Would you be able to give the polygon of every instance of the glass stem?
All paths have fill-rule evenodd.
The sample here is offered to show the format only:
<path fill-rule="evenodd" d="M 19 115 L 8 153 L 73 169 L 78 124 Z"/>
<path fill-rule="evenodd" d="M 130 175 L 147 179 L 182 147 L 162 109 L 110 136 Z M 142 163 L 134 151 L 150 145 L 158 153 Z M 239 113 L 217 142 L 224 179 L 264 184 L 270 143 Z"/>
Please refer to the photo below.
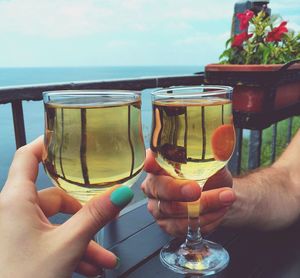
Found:
<path fill-rule="evenodd" d="M 203 246 L 203 238 L 201 234 L 200 225 L 200 216 L 199 218 L 200 212 L 200 200 L 196 200 L 198 201 L 188 203 L 188 229 L 185 244 L 188 248 L 193 249 L 201 249 Z M 201 181 L 201 185 L 198 180 L 198 182 L 202 189 L 205 182 L 206 181 Z"/>
<path fill-rule="evenodd" d="M 197 249 L 201 247 L 202 245 L 202 240 L 203 240 L 200 229 L 199 212 L 197 217 L 195 214 L 196 209 L 197 210 L 199 211 L 200 204 L 198 200 L 196 204 L 196 202 L 190 203 L 188 205 L 188 230 L 185 245 L 189 248 L 193 249 Z"/>

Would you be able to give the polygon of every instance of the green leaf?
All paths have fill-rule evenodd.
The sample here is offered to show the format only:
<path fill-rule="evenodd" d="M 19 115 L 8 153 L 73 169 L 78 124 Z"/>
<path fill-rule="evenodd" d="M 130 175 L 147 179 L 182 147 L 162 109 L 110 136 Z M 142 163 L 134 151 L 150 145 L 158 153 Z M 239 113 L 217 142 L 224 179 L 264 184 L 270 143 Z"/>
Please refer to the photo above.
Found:
<path fill-rule="evenodd" d="M 225 48 L 228 48 L 228 45 L 232 42 L 233 38 L 231 38 L 227 40 L 225 44 Z"/>
<path fill-rule="evenodd" d="M 265 47 L 263 51 L 263 64 L 267 64 L 268 63 L 268 59 L 270 55 L 270 48 L 266 47 Z"/>

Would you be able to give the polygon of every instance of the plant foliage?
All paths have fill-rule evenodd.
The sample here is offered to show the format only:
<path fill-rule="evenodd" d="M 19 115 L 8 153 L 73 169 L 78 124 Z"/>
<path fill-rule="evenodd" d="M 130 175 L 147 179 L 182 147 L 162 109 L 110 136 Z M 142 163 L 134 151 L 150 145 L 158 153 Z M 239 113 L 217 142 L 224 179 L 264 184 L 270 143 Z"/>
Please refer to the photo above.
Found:
<path fill-rule="evenodd" d="M 263 10 L 256 15 L 251 10 L 246 10 L 245 12 L 237 15 L 240 25 L 241 33 L 233 36 L 226 43 L 226 49 L 220 56 L 220 63 L 225 64 L 281 64 L 296 59 L 300 59 L 300 34 L 288 30 L 286 21 L 282 21 L 278 16 L 268 16 Z"/>

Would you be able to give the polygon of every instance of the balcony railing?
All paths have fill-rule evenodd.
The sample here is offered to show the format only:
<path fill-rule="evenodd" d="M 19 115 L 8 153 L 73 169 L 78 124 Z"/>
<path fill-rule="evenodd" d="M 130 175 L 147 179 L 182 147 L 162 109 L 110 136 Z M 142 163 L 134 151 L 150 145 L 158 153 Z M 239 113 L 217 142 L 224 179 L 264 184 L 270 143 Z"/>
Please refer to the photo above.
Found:
<path fill-rule="evenodd" d="M 139 91 L 147 89 L 151 89 L 164 87 L 186 85 L 200 85 L 204 83 L 204 73 L 182 76 L 160 77 L 133 79 L 128 79 L 108 81 L 77 82 L 21 86 L 0 88 L 0 104 L 11 104 L 15 136 L 16 148 L 26 144 L 26 132 L 24 122 L 23 101 L 42 101 L 42 94 L 44 91 L 59 90 L 102 89 L 112 89 L 135 90 Z M 249 131 L 242 128 L 236 128 L 237 142 L 235 152 L 230 162 L 231 171 L 235 174 L 239 174 L 242 170 L 243 148 L 243 144 L 246 138 L 249 143 L 248 154 L 248 162 L 246 168 L 253 169 L 261 165 L 261 151 L 263 139 L 263 130 L 259 129 Z M 270 162 L 273 162 L 277 153 L 276 141 L 277 143 L 277 124 L 273 124 L 272 145 L 270 156 Z M 288 119 L 288 128 L 286 132 L 286 144 L 290 141 L 292 136 L 293 118 Z"/>

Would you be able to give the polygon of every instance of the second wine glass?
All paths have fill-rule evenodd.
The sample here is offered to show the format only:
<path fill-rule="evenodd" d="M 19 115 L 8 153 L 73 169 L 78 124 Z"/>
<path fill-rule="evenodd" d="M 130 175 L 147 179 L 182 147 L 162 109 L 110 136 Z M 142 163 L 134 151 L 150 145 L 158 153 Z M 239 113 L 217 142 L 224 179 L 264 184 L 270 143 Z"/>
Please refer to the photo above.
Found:
<path fill-rule="evenodd" d="M 151 148 L 159 165 L 172 176 L 178 179 L 185 179 L 198 181 L 199 186 L 203 187 L 208 178 L 224 167 L 231 156 L 234 149 L 235 139 L 234 127 L 232 121 L 232 88 L 224 86 L 201 86 L 197 87 L 178 87 L 163 89 L 152 93 L 153 119 L 153 124 Z M 215 274 L 225 268 L 229 261 L 229 256 L 226 250 L 218 244 L 203 239 L 200 232 L 199 216 L 200 210 L 200 201 L 188 203 L 188 219 L 189 223 L 186 240 L 184 241 L 176 239 L 172 241 L 161 250 L 160 257 L 163 264 L 175 272 L 186 274 L 207 275 Z"/>

